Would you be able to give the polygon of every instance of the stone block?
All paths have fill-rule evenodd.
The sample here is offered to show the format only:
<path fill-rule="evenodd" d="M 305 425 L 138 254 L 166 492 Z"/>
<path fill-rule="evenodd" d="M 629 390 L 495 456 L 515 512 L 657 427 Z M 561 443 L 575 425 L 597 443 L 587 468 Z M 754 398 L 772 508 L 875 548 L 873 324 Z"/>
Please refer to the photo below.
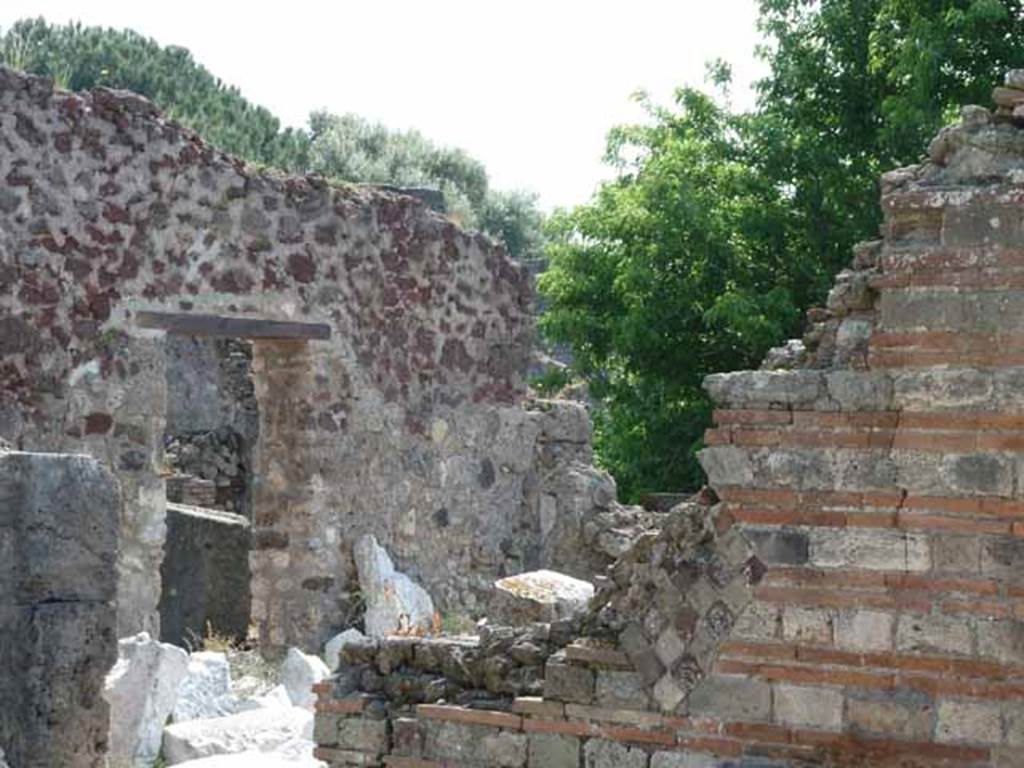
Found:
<path fill-rule="evenodd" d="M 948 485 L 951 490 L 964 495 L 977 495 L 1010 496 L 1014 490 L 1014 465 L 1011 457 L 994 454 L 955 454 L 944 456 L 941 461 L 940 476 Z"/>
<path fill-rule="evenodd" d="M 730 675 L 712 675 L 702 681 L 694 688 L 687 701 L 687 710 L 689 715 L 723 720 L 752 721 L 766 721 L 771 718 L 772 687 L 767 683 L 756 679 Z"/>
<path fill-rule="evenodd" d="M 587 741 L 584 747 L 584 768 L 648 768 L 648 754 L 639 747 L 630 747 L 622 743 L 597 738 Z"/>
<path fill-rule="evenodd" d="M 491 727 L 429 720 L 423 723 L 424 733 L 423 752 L 424 758 L 445 761 L 455 761 L 459 764 L 478 764 L 496 768 L 522 768 L 526 765 L 528 745 L 527 735 Z"/>
<path fill-rule="evenodd" d="M 1024 583 L 1024 539 L 995 538 L 984 541 L 981 550 L 981 569 L 982 575 L 992 578 L 1002 579 L 1017 583 Z"/>
<path fill-rule="evenodd" d="M 1005 206 L 999 207 L 990 204 L 984 205 L 951 206 L 945 212 L 942 234 L 944 244 L 953 247 L 987 245 L 1018 246 L 1024 244 L 1024 233 L 1021 226 L 1021 219 L 1019 211 Z M 1016 94 L 1019 102 L 1020 94 L 1012 89 L 997 89 L 995 91 L 997 95 L 1003 92 Z"/>
<path fill-rule="evenodd" d="M 406 575 L 396 570 L 390 557 L 384 547 L 380 546 L 374 536 L 368 534 L 359 538 L 353 549 L 353 555 L 359 575 L 359 582 L 366 604 L 365 621 L 366 633 L 372 637 L 382 637 L 393 634 L 408 633 L 431 633 L 435 620 L 435 611 L 433 602 L 426 590 Z"/>
<path fill-rule="evenodd" d="M 718 768 L 722 765 L 719 759 L 710 755 L 691 752 L 670 752 L 660 751 L 652 754 L 650 762 L 650 768 Z"/>
<path fill-rule="evenodd" d="M 943 742 L 963 742 L 987 744 L 999 744 L 1002 740 L 1002 712 L 1000 704 L 991 702 L 946 700 L 939 702 L 937 713 L 936 740 Z"/>
<path fill-rule="evenodd" d="M 648 702 L 647 688 L 642 678 L 635 672 L 604 670 L 600 669 L 596 671 L 595 702 L 598 706 L 610 708 L 633 709 L 646 709 Z"/>
<path fill-rule="evenodd" d="M 488 608 L 488 618 L 495 624 L 522 626 L 537 622 L 552 622 L 576 617 L 585 611 L 590 600 L 594 595 L 594 586 L 589 582 L 552 570 L 539 570 L 503 578 L 494 583 L 495 591 Z"/>
<path fill-rule="evenodd" d="M 668 713 L 674 712 L 685 698 L 688 692 L 670 673 L 665 673 L 654 686 L 652 693 L 654 699 L 661 711 Z"/>
<path fill-rule="evenodd" d="M 929 570 L 931 563 L 928 536 L 896 531 L 848 528 L 832 529 L 819 528 L 809 531 L 810 564 L 825 568 L 854 568 L 919 572 Z"/>
<path fill-rule="evenodd" d="M 827 610 L 800 607 L 788 606 L 783 609 L 782 616 L 783 638 L 788 642 L 803 645 L 831 645 L 833 637 L 833 614 Z"/>
<path fill-rule="evenodd" d="M 893 634 L 894 618 L 892 614 L 879 611 L 865 610 L 845 611 L 839 614 L 835 637 L 836 646 L 845 650 L 858 651 L 884 651 L 891 650 L 893 646 Z"/>
<path fill-rule="evenodd" d="M 231 691 L 230 667 L 226 653 L 199 651 L 189 655 L 186 676 L 178 687 L 171 720 L 178 722 L 207 717 L 216 717 L 232 714 L 235 710 L 235 699 Z"/>
<path fill-rule="evenodd" d="M 0 452 L 0 740 L 9 763 L 20 768 L 82 767 L 100 764 L 108 747 L 109 707 L 102 695 L 104 677 L 117 658 L 115 591 L 118 577 L 116 567 L 122 505 L 117 482 L 98 462 L 85 456 Z"/>
<path fill-rule="evenodd" d="M 966 327 L 970 320 L 970 298 L 955 294 L 939 294 L 928 292 L 884 291 L 879 300 L 879 320 L 881 325 L 888 330 L 928 327 L 936 329 L 960 329 Z"/>
<path fill-rule="evenodd" d="M 930 739 L 934 725 L 934 708 L 931 700 L 926 697 L 900 692 L 893 696 L 879 696 L 871 698 L 849 697 L 846 704 L 846 717 L 849 728 L 855 733 L 874 736 L 883 735 L 907 741 L 926 741 Z"/>
<path fill-rule="evenodd" d="M 527 768 L 578 768 L 580 761 L 580 739 L 576 737 L 551 733 L 533 733 L 529 735 Z"/>
<path fill-rule="evenodd" d="M 859 371 L 846 371 L 840 370 L 827 373 L 826 378 L 829 399 L 835 402 L 843 411 L 854 411 L 861 410 L 878 411 L 889 410 L 892 406 L 894 390 L 892 377 L 886 373 L 870 373 Z"/>
<path fill-rule="evenodd" d="M 313 686 L 330 676 L 330 671 L 326 664 L 318 657 L 310 654 L 306 654 L 296 648 L 289 648 L 280 668 L 280 679 L 288 694 L 289 698 L 294 705 L 308 709 L 312 711 L 317 697 L 313 690 Z"/>
<path fill-rule="evenodd" d="M 387 734 L 387 722 L 383 720 L 377 720 L 360 717 L 345 717 L 338 723 L 337 742 L 341 748 L 376 754 L 381 754 L 387 751 L 389 744 Z"/>
<path fill-rule="evenodd" d="M 951 616 L 928 616 L 905 614 L 898 617 L 896 633 L 896 650 L 901 653 L 932 653 L 968 655 L 972 654 L 972 635 L 971 622 L 963 617 Z"/>
<path fill-rule="evenodd" d="M 180 685 L 188 675 L 189 661 L 188 654 L 178 647 L 152 640 L 146 632 L 138 635 L 121 639 L 118 644 L 118 660 L 105 679 L 104 696 L 110 704 L 110 754 L 115 761 L 152 762 L 161 751 L 162 733 L 176 702 Z"/>
<path fill-rule="evenodd" d="M 827 730 L 840 730 L 842 723 L 844 698 L 840 691 L 827 688 L 778 684 L 774 689 L 774 716 L 777 723 L 793 726 L 802 726 Z"/>
<path fill-rule="evenodd" d="M 1024 747 L 1024 703 L 1019 700 L 1011 700 L 1003 703 L 1003 718 L 1005 726 L 1005 740 L 1008 745 L 1019 747 Z"/>
<path fill-rule="evenodd" d="M 620 633 L 619 642 L 622 649 L 627 655 L 634 668 L 641 676 L 647 684 L 652 685 L 658 681 L 664 672 L 664 667 L 658 658 L 654 649 L 647 641 L 643 630 L 636 624 L 630 624 Z"/>
<path fill-rule="evenodd" d="M 582 704 L 589 704 L 594 700 L 595 686 L 595 676 L 593 671 L 587 667 L 557 662 L 549 660 L 545 667 L 544 694 L 545 698 L 561 701 Z"/>
<path fill-rule="evenodd" d="M 759 560 L 771 565 L 802 565 L 807 563 L 809 555 L 809 545 L 807 533 L 801 531 L 785 530 L 746 530 L 746 534 Z"/>
<path fill-rule="evenodd" d="M 811 406 L 825 394 L 825 383 L 823 373 L 806 369 L 790 371 L 743 371 L 713 374 L 704 378 L 704 387 L 715 403 L 721 406 L 748 407 L 775 405 L 785 405 L 795 408 Z"/>
<path fill-rule="evenodd" d="M 418 718 L 399 717 L 392 720 L 391 749 L 392 754 L 405 757 L 419 757 L 422 753 L 422 735 Z"/>
<path fill-rule="evenodd" d="M 995 382 L 992 372 L 969 369 L 939 370 L 914 370 L 900 371 L 893 375 L 893 407 L 914 410 L 938 410 L 971 408 L 990 404 L 995 394 Z"/>
<path fill-rule="evenodd" d="M 671 670 L 683 656 L 687 648 L 674 627 L 668 627 L 660 633 L 654 646 L 656 655 L 664 667 Z"/>
<path fill-rule="evenodd" d="M 753 465 L 748 451 L 731 446 L 709 446 L 699 452 L 698 457 L 700 463 L 708 477 L 708 483 L 713 486 L 748 486 L 754 481 Z"/>
<path fill-rule="evenodd" d="M 240 515 L 214 510 L 167 503 L 167 538 L 161 572 L 162 591 L 159 606 L 162 641 L 185 647 L 194 645 L 212 629 L 216 634 L 239 640 L 246 639 L 250 622 L 251 576 L 249 556 L 252 544 L 252 535 L 249 521 Z"/>
<path fill-rule="evenodd" d="M 312 713 L 297 707 L 271 707 L 248 711 L 224 717 L 196 720 L 169 725 L 163 731 L 162 754 L 168 764 L 172 765 L 192 760 L 250 750 L 254 752 L 272 752 L 298 740 L 309 738 L 314 727 Z"/>
<path fill-rule="evenodd" d="M 116 482 L 94 461 L 84 456 L 9 452 L 0 455 L 0 526 L 16 536 L 15 561 L 4 564 L 4 568 L 13 568 L 14 601 L 22 605 L 71 601 L 109 601 L 115 598 L 115 586 L 108 577 L 116 556 L 121 502 Z"/>
<path fill-rule="evenodd" d="M 998 621 L 992 620 L 980 620 L 975 623 L 978 643 L 978 652 L 981 656 L 1010 664 L 1024 664 L 1024 622 L 1017 620 Z"/>
<path fill-rule="evenodd" d="M 944 532 L 931 537 L 931 546 L 934 571 L 963 574 L 976 574 L 981 572 L 981 562 L 982 540 L 976 536 L 953 536 Z"/>
<path fill-rule="evenodd" d="M 348 717 L 346 715 L 324 712 L 316 712 L 314 724 L 313 739 L 318 746 L 334 747 L 338 745 L 338 731 L 340 722 Z"/>
<path fill-rule="evenodd" d="M 765 641 L 775 639 L 781 632 L 781 608 L 775 604 L 755 601 L 750 604 L 739 616 L 733 630 L 733 636 L 737 638 Z"/>

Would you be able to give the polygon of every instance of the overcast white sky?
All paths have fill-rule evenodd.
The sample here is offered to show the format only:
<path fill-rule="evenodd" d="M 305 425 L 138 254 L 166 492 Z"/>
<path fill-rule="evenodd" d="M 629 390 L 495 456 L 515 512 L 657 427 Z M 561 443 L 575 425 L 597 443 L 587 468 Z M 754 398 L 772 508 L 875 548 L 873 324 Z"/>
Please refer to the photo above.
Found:
<path fill-rule="evenodd" d="M 589 0 L 522 0 L 499 3 L 486 0 L 382 0 L 260 3 L 132 0 L 2 0 L 0 28 L 26 16 L 44 15 L 51 22 L 79 20 L 87 24 L 132 28 L 163 43 L 186 46 L 212 72 L 292 125 L 303 125 L 311 109 L 358 113 L 394 128 L 415 128 L 439 143 L 462 147 L 487 165 L 493 186 L 537 191 L 545 208 L 584 202 L 607 171 L 600 164 L 606 132 L 612 125 L 637 119 L 640 112 L 628 97 L 641 87 L 665 102 L 676 85 L 702 83 L 705 61 L 721 56 L 733 65 L 735 78 L 733 101 L 738 107 L 750 104 L 749 83 L 763 72 L 752 51 L 757 42 L 755 0 Z"/>

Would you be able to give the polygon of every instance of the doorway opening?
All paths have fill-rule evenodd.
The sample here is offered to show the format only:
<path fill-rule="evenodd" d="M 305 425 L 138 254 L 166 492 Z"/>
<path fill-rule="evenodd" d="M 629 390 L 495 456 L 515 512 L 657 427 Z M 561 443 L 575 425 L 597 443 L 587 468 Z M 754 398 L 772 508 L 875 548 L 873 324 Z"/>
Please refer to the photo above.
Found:
<path fill-rule="evenodd" d="M 167 416 L 163 444 L 167 492 L 167 534 L 161 575 L 162 587 L 160 604 L 161 640 L 190 648 L 201 647 L 204 639 L 213 636 L 238 643 L 248 639 L 251 607 L 251 580 L 250 561 L 254 452 L 259 435 L 259 410 L 252 377 L 252 343 L 243 339 L 195 336 L 171 333 L 166 336 Z"/>

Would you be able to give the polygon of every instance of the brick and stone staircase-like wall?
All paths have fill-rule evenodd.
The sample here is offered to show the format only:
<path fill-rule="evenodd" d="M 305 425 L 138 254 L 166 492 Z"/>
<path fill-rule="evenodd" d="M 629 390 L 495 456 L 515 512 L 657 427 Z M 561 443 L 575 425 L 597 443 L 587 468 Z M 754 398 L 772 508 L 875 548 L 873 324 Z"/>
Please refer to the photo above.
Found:
<path fill-rule="evenodd" d="M 715 375 L 705 383 L 718 408 L 701 457 L 713 490 L 683 516 L 691 522 L 704 509 L 709 530 L 687 527 L 643 535 L 602 584 L 590 614 L 577 625 L 547 630 L 574 635 L 560 647 L 515 635 L 503 646 L 490 636 L 451 651 L 452 641 L 384 640 L 369 648 L 347 649 L 339 675 L 318 687 L 317 754 L 332 766 L 578 768 L 667 768 L 819 766 L 1009 768 L 1024 765 L 1024 112 L 1024 89 L 997 88 L 995 112 L 971 106 L 931 144 L 927 162 L 883 177 L 883 238 L 856 248 L 853 267 L 840 275 L 824 309 L 816 311 L 793 367 Z M 1024 85 L 1024 73 L 1014 73 L 1007 85 Z"/>

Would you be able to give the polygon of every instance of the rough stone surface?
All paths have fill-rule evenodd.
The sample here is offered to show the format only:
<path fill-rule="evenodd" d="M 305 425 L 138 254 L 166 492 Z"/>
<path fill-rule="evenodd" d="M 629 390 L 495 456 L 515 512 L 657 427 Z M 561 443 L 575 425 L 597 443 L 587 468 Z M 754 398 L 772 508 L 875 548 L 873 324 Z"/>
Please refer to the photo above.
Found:
<path fill-rule="evenodd" d="M 584 765 L 588 768 L 647 768 L 647 754 L 640 748 L 630 747 L 616 742 L 600 739 L 594 739 L 587 742 L 584 748 Z"/>
<path fill-rule="evenodd" d="M 254 751 L 266 753 L 282 750 L 289 745 L 312 739 L 312 714 L 301 707 L 261 709 L 220 718 L 197 720 L 169 725 L 163 732 L 163 754 L 169 765 L 211 756 Z"/>
<path fill-rule="evenodd" d="M 772 691 L 770 685 L 762 681 L 731 675 L 712 675 L 695 688 L 688 701 L 688 711 L 692 716 L 720 718 L 724 720 L 755 721 L 765 721 L 770 718 L 772 706 Z"/>
<path fill-rule="evenodd" d="M 281 681 L 294 705 L 312 710 L 316 697 L 312 689 L 313 685 L 320 682 L 330 675 L 330 670 L 327 666 L 319 657 L 306 654 L 296 648 L 290 648 L 281 666 L 280 676 Z"/>
<path fill-rule="evenodd" d="M 116 559 L 121 505 L 116 482 L 95 460 L 82 456 L 19 453 L 0 450 L 0 753 L 16 768 L 101 768 L 108 745 L 108 705 L 102 696 L 104 676 L 117 657 L 114 598 L 117 584 Z"/>
<path fill-rule="evenodd" d="M 107 675 L 103 694 L 110 706 L 110 759 L 141 768 L 149 767 L 159 754 L 163 729 L 174 708 L 179 687 L 189 672 L 188 654 L 180 648 L 152 640 L 146 632 L 118 641 L 118 657 L 116 663 Z"/>
<path fill-rule="evenodd" d="M 275 753 L 268 753 L 257 751 L 247 751 L 229 755 L 221 755 L 176 763 L 179 768 L 323 768 L 324 763 L 310 756 L 296 759 Z"/>
<path fill-rule="evenodd" d="M 785 685 L 779 685 L 774 688 L 773 695 L 774 714 L 777 721 L 790 726 L 808 726 L 826 730 L 838 730 L 842 724 L 844 700 L 841 691 L 823 688 Z"/>
<path fill-rule="evenodd" d="M 338 668 L 339 658 L 342 650 L 347 643 L 360 643 L 366 639 L 364 634 L 356 629 L 352 628 L 338 634 L 333 637 L 325 644 L 324 649 L 323 658 L 330 672 L 334 672 Z"/>
<path fill-rule="evenodd" d="M 252 537 L 250 521 L 240 515 L 216 510 L 191 507 L 167 502 L 167 542 L 161 570 L 162 591 L 159 606 L 162 641 L 185 647 L 196 647 L 210 633 L 236 640 L 246 640 L 250 621 L 250 555 Z"/>
<path fill-rule="evenodd" d="M 753 553 L 749 543 L 736 528 L 718 530 L 721 506 L 711 506 L 711 496 L 698 495 L 694 500 L 681 505 L 662 518 L 660 530 L 647 532 L 638 538 L 630 550 L 609 569 L 609 577 L 592 602 L 590 614 L 584 618 L 584 631 L 590 636 L 614 641 L 644 681 L 662 711 L 674 712 L 712 667 L 717 647 L 730 635 L 736 622 L 751 601 L 753 588 L 763 576 L 764 566 Z"/>
<path fill-rule="evenodd" d="M 235 701 L 231 691 L 231 678 L 229 662 L 225 654 L 213 652 L 197 652 L 189 655 L 187 672 L 178 689 L 172 713 L 172 721 L 179 722 L 204 718 L 217 717 L 233 714 L 235 710 Z"/>
<path fill-rule="evenodd" d="M 575 737 L 558 734 L 535 733 L 530 735 L 529 739 L 527 768 L 578 768 L 580 761 L 580 740 Z"/>
<path fill-rule="evenodd" d="M 577 617 L 585 611 L 589 601 L 594 595 L 594 584 L 555 571 L 539 570 L 504 578 L 495 582 L 495 597 L 488 610 L 488 618 L 496 623 L 515 626 L 536 622 L 549 622 Z"/>
<path fill-rule="evenodd" d="M 429 594 L 405 574 L 396 571 L 389 555 L 373 536 L 367 534 L 357 542 L 354 549 L 354 556 L 366 610 L 364 619 L 366 631 L 371 637 L 381 637 L 396 634 L 423 635 L 431 632 L 435 625 L 435 608 Z"/>

